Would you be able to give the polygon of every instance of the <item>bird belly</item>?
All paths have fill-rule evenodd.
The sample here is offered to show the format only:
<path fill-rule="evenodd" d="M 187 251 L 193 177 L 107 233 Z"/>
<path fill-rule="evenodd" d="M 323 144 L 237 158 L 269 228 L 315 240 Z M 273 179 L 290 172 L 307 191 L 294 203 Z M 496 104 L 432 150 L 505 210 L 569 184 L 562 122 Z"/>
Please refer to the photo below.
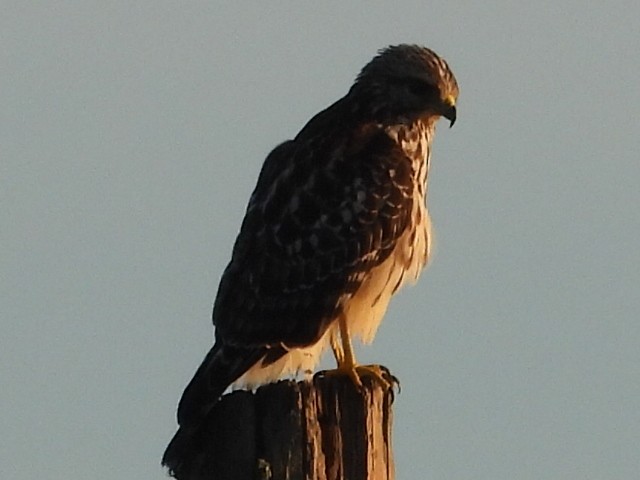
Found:
<path fill-rule="evenodd" d="M 431 248 L 431 224 L 428 212 L 422 201 L 414 211 L 412 228 L 408 229 L 398 240 L 397 245 L 390 256 L 381 264 L 374 268 L 353 297 L 346 302 L 344 309 L 350 334 L 361 339 L 365 343 L 372 343 L 393 294 L 407 282 L 415 282 L 419 276 L 428 259 Z"/>

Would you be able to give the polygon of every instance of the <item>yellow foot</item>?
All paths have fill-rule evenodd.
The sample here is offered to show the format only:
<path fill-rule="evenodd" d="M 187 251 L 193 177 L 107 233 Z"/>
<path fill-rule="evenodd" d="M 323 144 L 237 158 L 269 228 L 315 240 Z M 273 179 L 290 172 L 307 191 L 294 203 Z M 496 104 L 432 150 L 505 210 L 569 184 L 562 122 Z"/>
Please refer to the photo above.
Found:
<path fill-rule="evenodd" d="M 391 389 L 395 386 L 399 386 L 399 382 L 397 378 L 391 374 L 387 368 L 380 365 L 340 365 L 338 368 L 322 372 L 322 375 L 329 376 L 348 376 L 359 390 L 363 390 L 363 384 L 362 379 L 367 377 L 379 383 L 384 389 Z"/>

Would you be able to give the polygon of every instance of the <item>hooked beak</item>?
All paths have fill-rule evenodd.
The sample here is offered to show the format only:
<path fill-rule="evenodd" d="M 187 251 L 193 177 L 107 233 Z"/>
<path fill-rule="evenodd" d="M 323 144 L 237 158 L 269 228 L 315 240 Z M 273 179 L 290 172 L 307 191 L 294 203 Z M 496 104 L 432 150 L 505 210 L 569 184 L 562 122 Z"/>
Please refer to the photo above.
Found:
<path fill-rule="evenodd" d="M 457 112 L 456 113 L 455 99 L 451 96 L 444 99 L 444 107 L 441 115 L 450 120 L 450 128 L 453 126 L 456 120 L 456 116 Z"/>
<path fill-rule="evenodd" d="M 456 120 L 456 107 L 454 106 L 450 106 L 443 114 L 443 116 L 449 120 L 450 120 L 450 128 L 453 126 Z"/>

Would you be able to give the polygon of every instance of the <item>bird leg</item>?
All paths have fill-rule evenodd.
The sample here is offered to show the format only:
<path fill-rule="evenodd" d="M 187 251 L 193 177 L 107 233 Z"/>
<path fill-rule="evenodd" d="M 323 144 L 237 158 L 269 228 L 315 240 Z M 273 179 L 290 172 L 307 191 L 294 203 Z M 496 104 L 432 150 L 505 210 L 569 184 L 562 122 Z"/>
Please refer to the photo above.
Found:
<path fill-rule="evenodd" d="M 337 334 L 333 334 L 330 339 L 332 348 L 338 367 L 325 373 L 329 375 L 347 375 L 359 390 L 362 390 L 363 386 L 361 378 L 368 376 L 379 382 L 383 386 L 387 388 L 391 388 L 396 379 L 390 375 L 388 371 L 379 365 L 359 365 L 356 361 L 345 315 L 341 313 L 338 319 L 339 329 L 339 333 L 341 342 L 338 341 Z M 391 381 L 387 378 L 391 377 Z"/>
<path fill-rule="evenodd" d="M 330 342 L 333 353 L 335 358 L 338 365 L 342 364 L 344 361 L 344 352 L 342 346 L 340 342 L 339 336 L 340 335 L 333 331 L 330 337 Z"/>

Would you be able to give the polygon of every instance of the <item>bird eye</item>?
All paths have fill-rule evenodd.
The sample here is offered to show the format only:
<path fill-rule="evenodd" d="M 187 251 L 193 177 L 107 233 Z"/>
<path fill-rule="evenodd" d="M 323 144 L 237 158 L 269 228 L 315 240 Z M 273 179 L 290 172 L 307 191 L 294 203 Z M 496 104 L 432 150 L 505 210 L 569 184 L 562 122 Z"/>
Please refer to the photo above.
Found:
<path fill-rule="evenodd" d="M 436 88 L 431 84 L 423 80 L 419 79 L 411 79 L 408 84 L 408 88 L 411 93 L 417 96 L 422 96 L 420 97 L 426 96 L 432 94 L 436 92 Z"/>

